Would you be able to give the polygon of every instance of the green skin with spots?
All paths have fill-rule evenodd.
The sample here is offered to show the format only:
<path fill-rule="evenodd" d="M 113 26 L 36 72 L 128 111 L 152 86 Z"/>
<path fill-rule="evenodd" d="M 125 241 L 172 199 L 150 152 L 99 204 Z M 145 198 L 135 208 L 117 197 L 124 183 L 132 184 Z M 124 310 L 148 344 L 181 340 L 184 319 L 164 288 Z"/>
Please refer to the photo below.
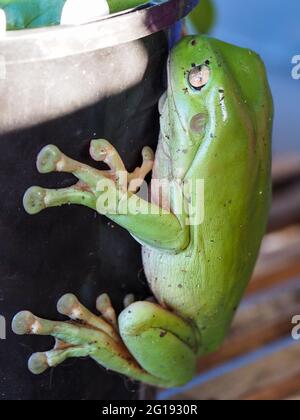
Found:
<path fill-rule="evenodd" d="M 104 140 L 92 141 L 90 154 L 97 160 L 103 160 L 114 170 L 110 173 L 96 170 L 72 160 L 64 155 L 54 146 L 45 147 L 38 159 L 38 169 L 44 173 L 54 171 L 72 172 L 84 183 L 85 188 L 74 187 L 62 190 L 50 190 L 34 187 L 27 192 L 24 199 L 25 208 L 31 215 L 48 207 L 72 203 L 85 205 L 105 215 L 129 231 L 143 246 L 143 260 L 146 276 L 157 302 L 134 302 L 125 308 L 115 324 L 107 314 L 107 308 L 113 311 L 109 302 L 98 307 L 102 315 L 101 324 L 98 317 L 86 311 L 72 295 L 65 296 L 59 304 L 59 311 L 75 320 L 82 320 L 75 333 L 73 325 L 42 320 L 27 312 L 20 313 L 14 319 L 13 328 L 16 333 L 50 334 L 62 341 L 74 346 L 32 356 L 29 366 L 34 373 L 40 373 L 50 366 L 56 366 L 68 357 L 90 356 L 105 367 L 150 384 L 170 387 L 184 384 L 194 376 L 197 357 L 215 350 L 221 345 L 252 273 L 266 226 L 271 197 L 271 158 L 272 100 L 263 63 L 254 52 L 202 36 L 184 38 L 172 51 L 168 63 L 168 90 L 160 101 L 161 133 L 153 168 L 152 179 L 167 179 L 177 185 L 161 202 L 154 192 L 151 204 L 139 198 L 132 192 L 123 192 L 117 187 L 119 203 L 131 204 L 131 214 L 111 214 L 103 209 L 100 193 L 96 186 L 99 179 L 110 178 L 112 192 L 117 183 L 115 174 L 125 166 L 111 144 Z M 185 213 L 178 213 L 178 203 L 183 183 L 204 180 L 204 218 L 202 222 L 190 224 L 191 209 L 201 205 L 197 189 L 192 189 L 189 196 L 185 195 Z M 167 204 L 171 205 L 171 213 L 146 213 L 142 210 L 159 210 Z M 151 160 L 150 150 L 143 150 L 146 166 Z"/>
<path fill-rule="evenodd" d="M 66 0 L 0 0 L 0 9 L 3 9 L 6 15 L 7 23 L 7 30 L 13 30 L 35 28 L 56 25 L 60 24 L 61 13 Z M 107 0 L 108 6 L 109 4 L 110 13 L 114 13 L 139 6 L 147 2 L 142 0 Z"/>
<path fill-rule="evenodd" d="M 161 253 L 159 250 L 143 248 L 144 269 L 153 292 L 163 304 L 195 323 L 200 334 L 201 343 L 198 350 L 201 355 L 216 350 L 222 342 L 252 273 L 267 222 L 271 193 L 271 149 L 272 101 L 263 63 L 254 52 L 201 36 L 196 42 L 187 37 L 172 52 L 169 63 L 169 82 L 168 95 L 161 115 L 163 131 L 159 149 L 167 150 L 171 164 L 166 175 L 165 166 L 157 160 L 154 170 L 154 177 L 182 177 L 186 179 L 205 179 L 205 215 L 203 224 L 190 227 L 190 242 L 187 248 L 175 255 Z M 191 69 L 191 65 L 200 65 L 209 62 L 210 79 L 201 91 L 192 90 L 185 75 Z M 199 133 L 193 125 L 193 115 L 202 115 L 204 122 Z"/>

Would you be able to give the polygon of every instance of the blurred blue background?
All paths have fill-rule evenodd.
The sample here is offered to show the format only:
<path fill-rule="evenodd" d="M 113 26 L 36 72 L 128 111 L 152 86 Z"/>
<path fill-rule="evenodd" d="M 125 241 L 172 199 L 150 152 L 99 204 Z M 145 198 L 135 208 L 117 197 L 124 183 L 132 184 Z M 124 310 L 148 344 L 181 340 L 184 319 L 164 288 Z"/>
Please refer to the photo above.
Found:
<path fill-rule="evenodd" d="M 300 80 L 294 80 L 290 74 L 294 66 L 291 62 L 293 56 L 300 55 L 300 0 L 252 0 L 245 2 L 238 0 L 213 0 L 216 7 L 216 23 L 210 35 L 229 42 L 253 49 L 261 55 L 266 64 L 275 104 L 274 153 L 300 151 L 300 129 Z"/>

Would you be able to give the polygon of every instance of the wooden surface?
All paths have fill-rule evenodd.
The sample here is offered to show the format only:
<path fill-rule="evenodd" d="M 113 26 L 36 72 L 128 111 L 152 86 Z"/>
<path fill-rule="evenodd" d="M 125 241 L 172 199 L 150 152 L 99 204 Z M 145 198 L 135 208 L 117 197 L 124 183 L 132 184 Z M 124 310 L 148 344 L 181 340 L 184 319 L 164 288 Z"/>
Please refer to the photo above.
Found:
<path fill-rule="evenodd" d="M 290 395 L 300 390 L 300 343 L 296 343 L 288 348 L 274 353 L 255 362 L 231 371 L 215 379 L 208 381 L 204 384 L 193 388 L 185 393 L 185 397 L 190 399 L 217 400 L 234 400 L 261 399 L 267 395 L 269 400 L 286 398 Z M 295 386 L 296 378 L 298 378 L 297 386 Z"/>
<path fill-rule="evenodd" d="M 257 263 L 253 278 L 248 288 L 247 293 L 252 294 L 277 285 L 282 284 L 292 278 L 300 275 L 300 224 L 286 227 L 281 230 L 267 234 L 263 242 L 260 256 Z"/>
<path fill-rule="evenodd" d="M 273 168 L 274 192 L 273 205 L 270 217 L 269 230 L 264 239 L 256 268 L 245 297 L 237 313 L 229 336 L 222 347 L 218 352 L 200 360 L 198 364 L 198 376 L 182 390 L 175 391 L 169 395 L 169 399 L 222 400 L 300 400 L 300 341 L 293 340 L 291 336 L 293 315 L 300 315 L 300 156 L 286 156 L 275 161 Z"/>
<path fill-rule="evenodd" d="M 300 312 L 300 282 L 294 281 L 285 289 L 279 289 L 262 296 L 258 299 L 253 298 L 253 301 L 246 299 L 240 308 L 234 321 L 232 327 L 231 334 L 225 342 L 221 350 L 205 358 L 199 359 L 199 372 L 205 371 L 217 365 L 225 362 L 233 358 L 254 350 L 290 334 L 292 327 L 291 321 L 293 316 Z"/>

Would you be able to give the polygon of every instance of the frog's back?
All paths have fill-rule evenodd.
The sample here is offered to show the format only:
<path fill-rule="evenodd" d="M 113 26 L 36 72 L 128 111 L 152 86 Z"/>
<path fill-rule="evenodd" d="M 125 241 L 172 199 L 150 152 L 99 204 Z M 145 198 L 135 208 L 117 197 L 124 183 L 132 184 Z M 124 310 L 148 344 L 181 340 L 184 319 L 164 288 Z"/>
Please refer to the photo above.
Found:
<path fill-rule="evenodd" d="M 201 333 L 202 351 L 206 353 L 215 350 L 221 343 L 226 333 L 239 302 L 251 276 L 266 226 L 271 198 L 271 153 L 272 101 L 263 63 L 255 53 L 215 40 L 197 36 L 198 47 L 206 50 L 214 82 L 206 99 L 209 118 L 204 138 L 185 177 L 195 179 L 203 179 L 205 184 L 205 215 L 203 224 L 199 226 L 191 226 L 191 244 L 185 251 L 176 255 L 167 255 L 154 250 L 144 249 L 143 256 L 146 274 L 154 293 L 161 302 L 185 317 L 193 319 Z M 189 48 L 193 39 L 188 38 L 183 41 Z"/>

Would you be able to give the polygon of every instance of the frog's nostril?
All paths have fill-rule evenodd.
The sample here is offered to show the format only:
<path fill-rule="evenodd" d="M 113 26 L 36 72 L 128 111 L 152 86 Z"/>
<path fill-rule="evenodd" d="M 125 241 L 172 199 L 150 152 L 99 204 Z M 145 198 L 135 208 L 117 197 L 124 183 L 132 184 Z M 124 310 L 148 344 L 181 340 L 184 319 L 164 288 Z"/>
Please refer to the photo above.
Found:
<path fill-rule="evenodd" d="M 188 78 L 189 84 L 195 89 L 200 90 L 208 83 L 210 76 L 210 68 L 206 65 L 199 65 L 201 66 L 193 67 L 192 69 L 189 73 Z"/>

